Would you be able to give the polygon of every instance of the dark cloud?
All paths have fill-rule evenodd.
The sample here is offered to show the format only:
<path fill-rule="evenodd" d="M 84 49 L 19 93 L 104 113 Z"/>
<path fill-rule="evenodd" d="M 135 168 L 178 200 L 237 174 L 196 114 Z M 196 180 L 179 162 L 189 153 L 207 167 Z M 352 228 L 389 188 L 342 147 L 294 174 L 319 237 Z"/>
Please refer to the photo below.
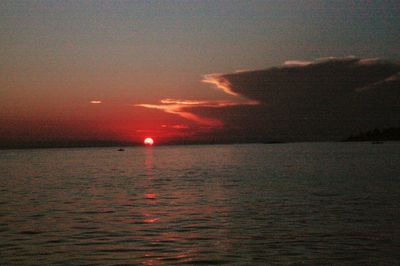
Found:
<path fill-rule="evenodd" d="M 332 58 L 322 59 L 311 62 L 291 61 L 280 67 L 226 74 L 215 74 L 207 76 L 209 83 L 213 83 L 224 90 L 243 97 L 260 102 L 258 106 L 231 106 L 220 109 L 214 109 L 204 108 L 191 110 L 199 115 L 212 117 L 224 121 L 225 127 L 221 135 L 240 140 L 244 139 L 253 140 L 332 140 L 344 138 L 349 134 L 376 127 L 398 126 L 400 122 L 400 64 L 376 59 L 362 59 L 351 57 L 345 58 Z"/>
<path fill-rule="evenodd" d="M 225 74 L 213 74 L 205 75 L 203 81 L 215 85 L 227 93 L 236 97 L 237 101 L 227 103 L 210 105 L 209 103 L 172 105 L 168 103 L 155 106 L 141 105 L 145 107 L 163 109 L 167 112 L 171 107 L 176 114 L 183 113 L 189 120 L 191 115 L 196 119 L 200 118 L 206 121 L 221 121 L 221 125 L 213 132 L 208 134 L 208 138 L 213 138 L 217 141 L 292 141 L 315 140 L 337 140 L 342 139 L 353 133 L 378 127 L 398 126 L 400 122 L 400 64 L 376 59 L 361 59 L 353 57 L 344 58 L 327 58 L 314 61 L 288 61 L 282 66 L 259 70 L 244 71 Z"/>
<path fill-rule="evenodd" d="M 354 93 L 356 89 L 361 89 L 391 77 L 400 71 L 400 65 L 378 60 L 362 60 L 351 57 L 338 59 L 335 58 L 320 60 L 303 65 L 303 64 L 286 65 L 262 70 L 249 71 L 229 74 L 215 75 L 214 78 L 217 86 L 226 87 L 229 83 L 229 90 L 234 93 L 270 104 L 285 103 L 289 100 L 294 101 L 290 104 L 304 104 L 308 105 L 310 102 L 319 102 L 322 100 L 336 100 L 341 98 L 345 95 Z"/>

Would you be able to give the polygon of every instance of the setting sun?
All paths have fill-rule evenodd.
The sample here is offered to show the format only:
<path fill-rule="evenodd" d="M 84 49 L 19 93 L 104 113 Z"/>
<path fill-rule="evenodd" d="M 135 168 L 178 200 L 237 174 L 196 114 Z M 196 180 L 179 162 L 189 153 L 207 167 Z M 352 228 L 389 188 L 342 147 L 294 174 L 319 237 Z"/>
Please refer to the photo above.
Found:
<path fill-rule="evenodd" d="M 148 146 L 152 146 L 154 144 L 154 140 L 151 138 L 147 138 L 144 140 L 144 144 Z"/>

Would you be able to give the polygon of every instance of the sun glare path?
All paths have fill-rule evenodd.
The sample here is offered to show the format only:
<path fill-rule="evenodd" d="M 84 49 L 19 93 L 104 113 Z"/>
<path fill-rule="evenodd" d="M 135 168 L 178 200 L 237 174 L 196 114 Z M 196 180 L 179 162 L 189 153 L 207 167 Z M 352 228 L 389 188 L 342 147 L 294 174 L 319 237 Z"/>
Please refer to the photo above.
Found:
<path fill-rule="evenodd" d="M 154 140 L 153 139 L 148 137 L 148 139 L 147 137 L 144 141 L 144 144 L 147 146 L 152 146 L 154 144 Z"/>

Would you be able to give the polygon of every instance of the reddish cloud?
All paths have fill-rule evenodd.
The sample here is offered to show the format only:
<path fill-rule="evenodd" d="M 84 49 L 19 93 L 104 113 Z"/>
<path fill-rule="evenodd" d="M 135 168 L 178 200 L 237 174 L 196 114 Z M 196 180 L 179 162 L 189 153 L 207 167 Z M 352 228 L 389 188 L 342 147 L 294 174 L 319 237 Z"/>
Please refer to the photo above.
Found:
<path fill-rule="evenodd" d="M 289 60 L 284 63 L 285 66 L 306 66 L 312 64 L 312 61 L 308 61 L 294 60 Z"/>
<path fill-rule="evenodd" d="M 212 74 L 208 74 L 203 76 L 203 78 L 202 82 L 207 83 L 213 84 L 214 85 L 218 88 L 223 90 L 226 93 L 235 96 L 239 96 L 239 94 L 231 90 L 231 82 L 230 84 L 229 80 L 223 78 L 223 75 L 219 73 L 214 73 Z"/>
<path fill-rule="evenodd" d="M 245 105 L 255 105 L 259 102 L 252 100 L 245 100 L 236 102 L 223 100 L 217 101 L 193 100 L 189 100 L 169 99 L 169 98 L 160 100 L 161 104 L 138 104 L 134 106 L 138 106 L 153 109 L 157 109 L 162 110 L 166 112 L 178 115 L 184 118 L 195 122 L 202 125 L 213 127 L 220 127 L 224 124 L 220 120 L 197 115 L 190 111 L 188 109 L 204 107 L 213 108 L 221 108 L 230 106 Z"/>

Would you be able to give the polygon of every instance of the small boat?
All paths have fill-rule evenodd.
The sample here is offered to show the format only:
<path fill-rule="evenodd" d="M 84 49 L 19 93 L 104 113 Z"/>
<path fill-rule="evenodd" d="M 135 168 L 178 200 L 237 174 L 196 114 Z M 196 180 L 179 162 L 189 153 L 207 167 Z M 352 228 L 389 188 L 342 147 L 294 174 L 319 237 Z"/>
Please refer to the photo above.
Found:
<path fill-rule="evenodd" d="M 382 144 L 385 142 L 381 141 L 373 141 L 372 144 Z"/>
<path fill-rule="evenodd" d="M 118 149 L 118 151 L 125 151 L 123 150 L 125 149 L 122 148 Z"/>

